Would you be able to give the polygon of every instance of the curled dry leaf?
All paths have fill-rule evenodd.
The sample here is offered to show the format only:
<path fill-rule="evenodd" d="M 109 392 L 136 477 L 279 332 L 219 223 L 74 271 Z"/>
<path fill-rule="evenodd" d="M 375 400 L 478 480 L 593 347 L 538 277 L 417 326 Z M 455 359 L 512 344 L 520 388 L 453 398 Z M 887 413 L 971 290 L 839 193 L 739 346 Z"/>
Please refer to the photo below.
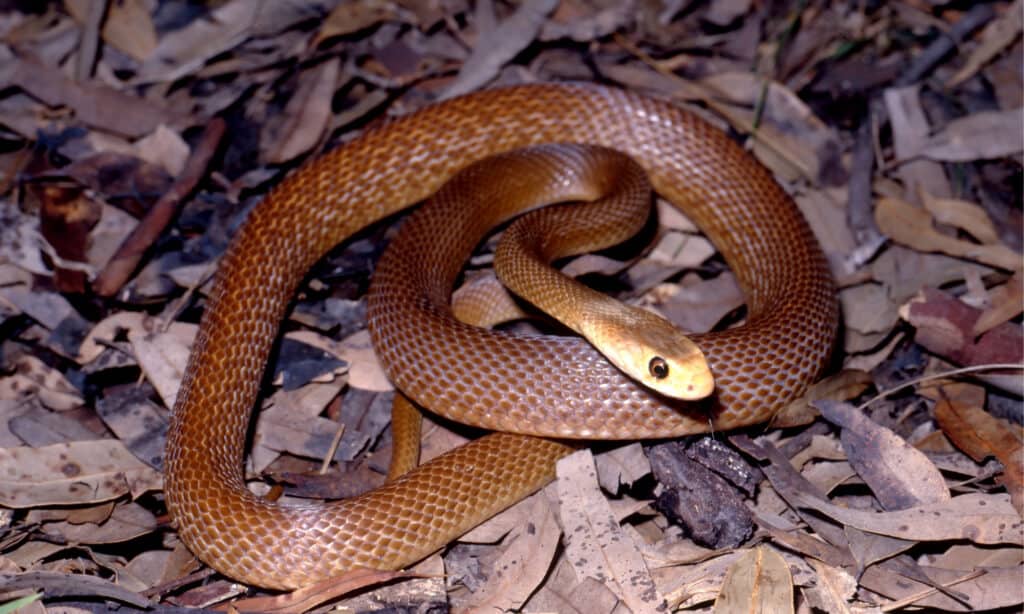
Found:
<path fill-rule="evenodd" d="M 1016 272 L 1012 278 L 1005 283 L 992 289 L 988 292 L 990 305 L 984 312 L 980 314 L 972 329 L 975 335 L 980 335 L 1020 315 L 1024 309 L 1024 278 L 1020 272 Z"/>
<path fill-rule="evenodd" d="M 895 198 L 883 197 L 876 203 L 875 218 L 880 230 L 894 241 L 921 251 L 941 253 L 976 261 L 1010 271 L 1020 270 L 1022 266 L 1021 255 L 1001 244 L 992 244 L 980 245 L 939 233 L 933 226 L 933 216 L 927 211 Z"/>
<path fill-rule="evenodd" d="M 978 337 L 974 334 L 974 328 L 981 312 L 938 290 L 926 289 L 899 310 L 901 317 L 916 328 L 915 341 L 930 351 L 960 365 L 1011 364 L 1021 364 L 1024 360 L 1024 331 L 1019 324 L 1005 322 Z M 990 374 L 983 377 L 988 381 L 1018 395 L 1022 394 L 1022 382 L 1018 374 Z"/>
<path fill-rule="evenodd" d="M 922 190 L 921 195 L 921 201 L 924 207 L 934 218 L 938 222 L 959 228 L 967 232 L 982 244 L 995 244 L 999 242 L 998 232 L 985 210 L 977 204 L 963 200 L 948 198 L 936 198 Z"/>
<path fill-rule="evenodd" d="M 1024 433 L 1020 428 L 992 415 L 984 410 L 985 391 L 977 386 L 957 383 L 945 385 L 922 393 L 937 400 L 934 410 L 936 422 L 952 443 L 978 463 L 991 456 L 999 460 L 1005 468 L 999 480 L 1007 489 L 1016 508 L 1024 514 Z"/>

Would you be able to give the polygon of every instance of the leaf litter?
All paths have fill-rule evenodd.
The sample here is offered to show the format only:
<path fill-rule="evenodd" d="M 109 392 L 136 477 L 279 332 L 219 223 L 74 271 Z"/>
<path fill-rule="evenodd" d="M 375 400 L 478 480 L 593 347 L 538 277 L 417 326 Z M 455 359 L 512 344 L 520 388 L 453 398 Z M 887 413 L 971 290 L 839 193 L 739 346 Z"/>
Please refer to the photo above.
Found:
<path fill-rule="evenodd" d="M 1018 610 L 1024 602 L 1024 430 L 1022 426 L 1022 151 L 1021 2 L 761 3 L 726 1 L 610 4 L 585 0 L 433 3 L 404 0 L 180 3 L 67 1 L 0 5 L 0 463 L 0 605 L 24 611 L 212 607 L 265 611 L 368 610 L 384 604 L 463 611 L 610 612 L 692 609 L 837 612 Z M 671 444 L 598 444 L 559 463 L 558 480 L 402 575 L 363 572 L 286 595 L 269 595 L 205 570 L 180 543 L 165 513 L 160 472 L 166 426 L 218 259 L 246 213 L 284 174 L 378 121 L 451 95 L 497 85 L 548 80 L 599 80 L 673 99 L 725 129 L 754 153 L 796 199 L 830 260 L 839 286 L 845 322 L 831 374 L 766 426 Z M 297 295 L 257 413 L 248 469 L 254 490 L 290 501 L 360 491 L 382 484 L 391 446 L 387 411 L 392 390 L 375 359 L 361 319 L 368 276 L 391 231 L 383 224 L 362 233 L 319 263 Z M 569 272 L 699 332 L 739 324 L 746 315 L 733 278 L 717 252 L 682 215 L 660 206 L 662 225 L 649 250 L 588 255 L 567 264 Z M 425 460 L 467 440 L 468 431 L 428 419 L 422 440 Z M 722 515 L 737 501 L 745 513 L 689 518 L 671 512 L 671 502 L 694 501 Z M 490 241 L 465 278 L 485 279 Z"/>

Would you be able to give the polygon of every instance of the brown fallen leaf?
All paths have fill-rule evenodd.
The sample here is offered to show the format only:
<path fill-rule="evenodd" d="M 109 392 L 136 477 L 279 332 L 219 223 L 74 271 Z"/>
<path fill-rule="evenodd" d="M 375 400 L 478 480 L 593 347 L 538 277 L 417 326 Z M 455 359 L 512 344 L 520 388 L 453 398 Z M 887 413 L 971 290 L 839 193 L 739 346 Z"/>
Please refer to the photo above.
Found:
<path fill-rule="evenodd" d="M 825 400 L 813 403 L 821 412 L 823 418 L 842 428 L 840 437 L 849 462 L 869 487 L 884 509 L 892 511 L 944 502 L 950 500 L 950 492 L 941 473 L 927 457 L 891 430 L 878 424 L 857 408 L 847 403 Z"/>
<path fill-rule="evenodd" d="M 911 157 L 923 156 L 937 161 L 970 161 L 982 159 L 992 159 L 1019 154 L 1024 148 L 1024 107 L 997 111 L 981 111 L 954 120 L 920 144 L 920 148 Z"/>
<path fill-rule="evenodd" d="M 978 337 L 974 333 L 974 328 L 981 312 L 939 290 L 926 289 L 900 309 L 901 317 L 916 328 L 915 340 L 928 350 L 951 361 L 965 366 L 995 364 L 1021 364 L 1024 360 L 1024 332 L 1020 325 L 1006 321 Z M 1018 374 L 1003 375 L 991 374 L 983 377 L 988 381 L 1018 395 L 1022 394 L 1024 385 Z"/>
<path fill-rule="evenodd" d="M 931 213 L 937 222 L 959 228 L 971 234 L 975 239 L 984 244 L 994 244 L 999 242 L 998 232 L 985 210 L 980 206 L 974 203 L 958 199 L 933 197 L 922 189 L 919 196 L 924 209 Z"/>
<path fill-rule="evenodd" d="M 446 99 L 473 91 L 493 79 L 502 67 L 530 44 L 538 35 L 546 17 L 558 4 L 557 0 L 528 0 L 520 5 L 515 13 L 502 22 L 493 32 L 488 33 L 479 40 L 476 47 L 460 69 L 455 79 L 442 93 L 441 98 Z"/>
<path fill-rule="evenodd" d="M 89 196 L 81 185 L 66 179 L 62 180 L 58 177 L 42 177 L 26 184 L 28 194 L 33 195 L 38 202 L 41 234 L 53 249 L 58 258 L 54 261 L 56 287 L 60 292 L 83 293 L 87 286 L 88 259 L 87 255 L 90 233 L 100 219 L 103 206 Z"/>
<path fill-rule="evenodd" d="M 397 15 L 395 4 L 381 0 L 365 0 L 360 2 L 343 2 L 334 7 L 329 14 L 323 21 L 317 33 L 310 42 L 310 47 L 315 48 L 323 41 L 333 37 L 348 35 L 385 21 L 394 19 Z"/>
<path fill-rule="evenodd" d="M 283 113 L 273 122 L 268 122 L 265 129 L 267 135 L 266 154 L 267 161 L 272 164 L 281 164 L 304 154 L 313 149 L 322 138 L 329 123 L 332 112 L 331 105 L 341 68 L 340 58 L 333 58 L 302 72 L 298 77 L 298 84 Z"/>
<path fill-rule="evenodd" d="M 10 62 L 13 68 L 9 77 L 10 84 L 21 88 L 51 107 L 65 106 L 74 111 L 77 118 L 84 123 L 112 133 L 130 137 L 140 137 L 150 133 L 159 125 L 170 123 L 171 114 L 156 102 L 135 97 L 99 83 L 79 83 L 66 76 L 57 68 L 35 61 L 19 58 L 4 61 Z"/>
<path fill-rule="evenodd" d="M 814 509 L 841 522 L 866 531 L 908 540 L 925 541 L 939 541 L 965 539 L 978 544 L 1024 544 L 1024 523 L 1011 503 L 1008 495 L 972 493 L 958 496 L 946 501 L 893 512 L 875 512 L 858 510 L 837 506 L 805 493 L 796 493 L 801 505 Z"/>
<path fill-rule="evenodd" d="M 507 546 L 493 564 L 493 571 L 487 581 L 475 591 L 472 599 L 461 606 L 472 612 L 490 612 L 519 610 L 547 575 L 558 546 L 561 533 L 550 502 L 542 491 L 532 496 L 527 516 L 529 520 L 515 528 L 505 539 Z"/>
<path fill-rule="evenodd" d="M 141 0 L 121 0 L 113 3 L 107 3 L 108 6 L 101 33 L 105 42 L 140 61 L 144 61 L 157 46 L 157 33 L 145 2 Z M 77 21 L 84 22 L 89 9 L 90 0 L 66 0 L 63 5 Z"/>
<path fill-rule="evenodd" d="M 981 387 L 961 383 L 947 384 L 921 393 L 937 400 L 934 411 L 936 421 L 943 432 L 953 444 L 978 463 L 991 456 L 996 458 L 1006 467 L 999 480 L 1007 489 L 1016 508 L 1024 514 L 1024 448 L 1024 433 L 1019 426 L 1015 427 L 1006 421 L 996 417 L 984 410 L 985 392 Z"/>
<path fill-rule="evenodd" d="M 160 474 L 134 457 L 120 441 L 105 439 L 51 445 L 39 448 L 19 447 L 0 449 L 0 503 L 8 507 L 19 508 L 50 505 L 67 505 L 93 503 L 111 500 L 126 494 L 137 496 L 147 491 L 160 488 L 162 481 Z"/>
<path fill-rule="evenodd" d="M 875 218 L 881 232 L 897 242 L 921 251 L 930 252 L 939 252 L 958 257 L 973 260 L 1009 271 L 1016 271 L 1024 267 L 1021 255 L 1001 244 L 975 244 L 968 241 L 939 233 L 932 225 L 933 219 L 930 213 L 899 199 L 884 196 L 876 202 Z"/>
<path fill-rule="evenodd" d="M 158 523 L 155 515 L 136 503 L 123 503 L 114 507 L 109 517 L 97 522 L 82 522 L 77 519 L 58 522 L 48 522 L 43 527 L 43 532 L 55 539 L 61 539 L 80 544 L 112 544 L 126 542 L 146 534 L 156 529 Z"/>
<path fill-rule="evenodd" d="M 779 613 L 794 612 L 794 598 L 792 577 L 786 562 L 779 553 L 770 547 L 761 545 L 744 553 L 729 569 L 713 608 L 714 614 L 743 614 L 751 612 L 768 612 Z"/>
<path fill-rule="evenodd" d="M 630 537 L 622 531 L 599 487 L 593 458 L 589 450 L 580 450 L 558 461 L 556 471 L 558 478 L 557 485 L 560 501 L 559 511 L 565 534 L 565 548 L 579 580 L 589 577 L 604 581 L 635 614 L 660 612 L 664 605 L 664 599 L 655 586 L 643 558 Z"/>
<path fill-rule="evenodd" d="M 980 314 L 972 329 L 975 335 L 981 335 L 1021 314 L 1024 309 L 1024 277 L 1018 271 L 1009 281 L 988 291 L 990 306 Z"/>

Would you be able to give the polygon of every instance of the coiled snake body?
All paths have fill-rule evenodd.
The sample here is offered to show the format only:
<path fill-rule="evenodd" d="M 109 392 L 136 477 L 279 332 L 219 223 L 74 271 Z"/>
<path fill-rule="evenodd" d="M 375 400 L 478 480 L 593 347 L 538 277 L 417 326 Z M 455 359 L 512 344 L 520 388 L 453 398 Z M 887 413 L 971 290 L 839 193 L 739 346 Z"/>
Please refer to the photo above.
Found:
<path fill-rule="evenodd" d="M 494 434 L 430 463 L 363 497 L 325 505 L 282 506 L 256 497 L 244 486 L 243 459 L 247 426 L 269 350 L 293 292 L 309 267 L 336 244 L 367 225 L 427 197 L 465 165 L 489 155 L 542 143 L 581 142 L 620 150 L 635 159 L 647 173 L 654 189 L 689 215 L 723 253 L 747 296 L 748 318 L 743 327 L 695 337 L 715 375 L 715 396 L 697 404 L 666 400 L 628 380 L 583 341 L 573 338 L 520 339 L 473 329 L 436 325 L 445 319 L 444 309 L 428 306 L 410 321 L 390 309 L 376 315 L 373 334 L 384 365 L 402 391 L 431 410 L 461 422 L 501 431 L 566 438 L 657 439 L 763 422 L 814 380 L 830 353 L 837 324 L 835 293 L 824 256 L 794 203 L 761 167 L 726 136 L 689 113 L 661 101 L 595 85 L 532 85 L 482 92 L 444 102 L 386 124 L 321 157 L 286 179 L 254 210 L 224 256 L 174 410 L 166 455 L 166 498 L 182 539 L 205 563 L 239 580 L 272 588 L 293 588 L 361 565 L 396 569 L 420 558 L 549 479 L 553 460 L 566 452 L 561 444 Z"/>

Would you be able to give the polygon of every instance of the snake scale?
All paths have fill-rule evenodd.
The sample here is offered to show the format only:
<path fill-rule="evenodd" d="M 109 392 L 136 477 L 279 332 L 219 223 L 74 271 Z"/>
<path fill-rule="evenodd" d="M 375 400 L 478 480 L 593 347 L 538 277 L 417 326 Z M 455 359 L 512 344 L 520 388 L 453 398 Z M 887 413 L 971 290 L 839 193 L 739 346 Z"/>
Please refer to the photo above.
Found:
<path fill-rule="evenodd" d="M 330 249 L 359 230 L 429 196 L 469 163 L 501 152 L 546 143 L 586 143 L 622 151 L 640 163 L 655 190 L 686 213 L 721 251 L 745 292 L 748 318 L 744 326 L 694 337 L 715 375 L 715 394 L 704 402 L 671 401 L 637 385 L 609 364 L 586 341 L 569 337 L 519 338 L 478 329 L 436 327 L 443 318 L 406 322 L 393 310 L 377 316 L 373 335 L 381 360 L 399 389 L 426 408 L 458 421 L 509 433 L 580 439 L 664 438 L 763 423 L 819 375 L 831 351 L 838 319 L 835 291 L 825 257 L 795 204 L 763 168 L 727 136 L 694 115 L 667 102 L 594 84 L 540 84 L 484 91 L 445 101 L 373 128 L 287 177 L 252 211 L 222 259 L 173 412 L 166 453 L 165 497 L 183 542 L 205 563 L 236 579 L 269 588 L 294 588 L 361 566 L 399 568 L 421 558 L 551 478 L 553 460 L 566 452 L 563 444 L 497 432 L 447 454 L 364 496 L 339 502 L 287 506 L 266 501 L 247 490 L 243 468 L 247 428 L 270 349 L 294 291 L 310 267 Z M 410 259 L 403 265 L 411 269 L 423 263 Z M 488 344 L 500 337 L 501 349 Z"/>

